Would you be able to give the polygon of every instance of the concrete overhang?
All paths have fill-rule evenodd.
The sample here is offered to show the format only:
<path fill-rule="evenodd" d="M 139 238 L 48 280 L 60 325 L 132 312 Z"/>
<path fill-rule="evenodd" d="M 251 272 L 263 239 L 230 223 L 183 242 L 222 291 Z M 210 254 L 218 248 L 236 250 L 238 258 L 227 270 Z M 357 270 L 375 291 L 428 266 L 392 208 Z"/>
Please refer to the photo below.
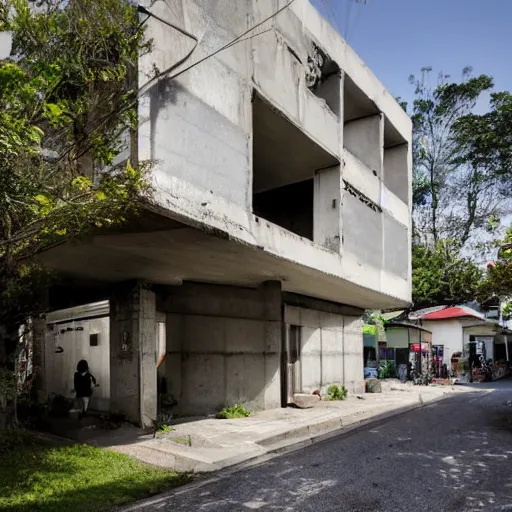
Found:
<path fill-rule="evenodd" d="M 41 256 L 42 261 L 63 276 L 109 283 L 120 282 L 133 279 L 140 279 L 159 284 L 178 285 L 185 281 L 191 281 L 252 287 L 269 280 L 281 280 L 284 291 L 363 308 L 381 308 L 402 307 L 408 305 L 405 301 L 356 284 L 344 278 L 279 257 L 260 248 L 241 243 L 219 233 L 210 233 L 185 225 L 176 223 L 171 229 L 154 231 L 109 234 L 92 236 L 81 243 L 67 243 L 50 250 Z M 295 236 L 299 241 L 312 245 L 310 241 Z M 332 253 L 332 258 L 342 258 Z"/>

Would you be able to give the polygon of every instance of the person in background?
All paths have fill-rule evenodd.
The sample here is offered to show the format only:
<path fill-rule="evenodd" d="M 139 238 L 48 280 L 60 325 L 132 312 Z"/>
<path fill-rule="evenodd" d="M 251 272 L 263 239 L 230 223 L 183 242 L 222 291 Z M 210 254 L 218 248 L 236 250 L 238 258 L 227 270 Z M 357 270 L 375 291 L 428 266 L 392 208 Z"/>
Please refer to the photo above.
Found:
<path fill-rule="evenodd" d="M 77 365 L 77 370 L 74 375 L 74 390 L 76 394 L 76 398 L 81 401 L 81 416 L 86 414 L 88 407 L 90 398 L 93 392 L 93 386 L 97 388 L 97 382 L 94 376 L 90 373 L 87 361 L 85 360 L 80 360 Z"/>

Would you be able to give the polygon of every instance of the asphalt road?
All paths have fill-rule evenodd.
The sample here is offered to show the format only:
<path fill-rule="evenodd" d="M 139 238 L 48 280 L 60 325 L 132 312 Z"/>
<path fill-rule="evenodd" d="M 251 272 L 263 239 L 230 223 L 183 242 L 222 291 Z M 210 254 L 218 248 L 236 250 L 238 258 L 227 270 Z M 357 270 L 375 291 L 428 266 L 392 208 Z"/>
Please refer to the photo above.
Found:
<path fill-rule="evenodd" d="M 475 387 L 475 393 L 460 394 L 347 435 L 343 435 L 295 452 L 275 458 L 261 465 L 185 487 L 172 496 L 137 509 L 144 512 L 213 511 L 217 512 L 258 510 L 297 511 L 394 511 L 484 511 L 512 510 L 512 379 Z"/>

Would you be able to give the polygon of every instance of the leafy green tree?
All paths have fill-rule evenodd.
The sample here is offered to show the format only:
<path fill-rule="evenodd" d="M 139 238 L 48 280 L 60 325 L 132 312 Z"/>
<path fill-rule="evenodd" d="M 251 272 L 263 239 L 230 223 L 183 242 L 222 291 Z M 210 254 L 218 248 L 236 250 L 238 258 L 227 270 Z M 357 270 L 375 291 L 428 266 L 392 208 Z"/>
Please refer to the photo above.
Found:
<path fill-rule="evenodd" d="M 459 147 L 458 163 L 466 165 L 475 170 L 475 174 L 481 182 L 496 182 L 500 186 L 502 195 L 510 196 L 511 192 L 512 170 L 512 94 L 508 92 L 497 92 L 491 94 L 490 103 L 490 110 L 484 114 L 471 114 L 461 117 L 454 123 L 453 130 L 454 137 Z"/>
<path fill-rule="evenodd" d="M 151 191 L 145 176 L 146 164 L 137 161 L 130 145 L 137 126 L 137 61 L 140 54 L 150 50 L 136 7 L 123 0 L 4 0 L 0 5 L 0 30 L 12 33 L 11 57 L 0 62 L 0 331 L 15 334 L 17 326 L 44 312 L 45 291 L 53 275 L 38 262 L 38 255 L 58 245 L 96 230 L 118 225 L 137 212 L 150 197 Z M 0 341 L 0 374 L 13 375 L 9 349 L 20 345 L 7 337 Z M 12 397 L 6 391 L 13 388 L 0 378 L 0 413 Z M 133 157 L 131 161 L 117 156 L 124 150 Z"/>
<path fill-rule="evenodd" d="M 482 271 L 471 259 L 460 256 L 459 245 L 449 241 L 439 241 L 433 248 L 425 245 L 414 245 L 412 251 L 412 261 L 413 271 L 412 275 L 413 297 L 414 307 L 419 308 L 440 305 L 458 304 L 470 301 L 476 298 L 482 278 Z"/>
<path fill-rule="evenodd" d="M 471 68 L 464 69 L 461 82 L 449 82 L 449 76 L 441 74 L 435 87 L 430 84 L 431 68 L 424 68 L 420 80 L 411 75 L 410 80 L 414 85 L 416 97 L 413 104 L 412 116 L 413 124 L 413 200 L 415 237 L 420 243 L 433 244 L 446 239 L 458 240 L 462 248 L 478 228 L 484 227 L 489 218 L 499 213 L 503 197 L 510 194 L 501 186 L 497 172 L 485 170 L 482 165 L 475 165 L 474 152 L 471 148 L 471 135 L 480 129 L 482 139 L 486 138 L 485 127 L 495 140 L 504 136 L 496 131 L 490 122 L 482 123 L 482 118 L 472 112 L 481 94 L 493 88 L 492 78 L 486 75 L 471 77 Z M 495 118 L 498 102 L 491 104 L 490 118 Z"/>
<path fill-rule="evenodd" d="M 503 240 L 499 245 L 498 256 L 497 261 L 488 264 L 485 277 L 480 286 L 478 293 L 478 300 L 485 301 L 492 297 L 498 297 L 500 302 L 509 301 L 512 297 L 512 228 L 509 228 Z M 512 304 L 506 309 L 512 310 Z"/>
<path fill-rule="evenodd" d="M 135 7 L 122 0 L 41 0 L 36 3 L 25 0 L 5 0 L 0 7 L 0 30 L 12 32 L 12 58 L 0 62 L 0 324 L 15 324 L 40 311 L 42 306 L 41 295 L 48 273 L 36 263 L 36 256 L 45 250 L 95 229 L 122 223 L 148 193 L 142 165 L 133 162 L 115 166 L 115 161 L 130 133 L 136 128 L 136 68 L 139 52 L 149 50 Z"/>

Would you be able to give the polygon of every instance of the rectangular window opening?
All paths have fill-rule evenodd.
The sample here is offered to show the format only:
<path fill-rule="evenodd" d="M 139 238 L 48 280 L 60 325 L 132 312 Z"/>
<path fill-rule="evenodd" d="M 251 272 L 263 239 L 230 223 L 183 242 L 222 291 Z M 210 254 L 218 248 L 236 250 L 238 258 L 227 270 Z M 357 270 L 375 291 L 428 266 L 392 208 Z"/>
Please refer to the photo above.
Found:
<path fill-rule="evenodd" d="M 313 224 L 315 203 L 314 180 L 315 172 L 339 164 L 336 158 L 321 147 L 282 113 L 255 92 L 253 99 L 253 179 L 252 202 L 254 214 L 302 237 L 313 240 Z"/>

